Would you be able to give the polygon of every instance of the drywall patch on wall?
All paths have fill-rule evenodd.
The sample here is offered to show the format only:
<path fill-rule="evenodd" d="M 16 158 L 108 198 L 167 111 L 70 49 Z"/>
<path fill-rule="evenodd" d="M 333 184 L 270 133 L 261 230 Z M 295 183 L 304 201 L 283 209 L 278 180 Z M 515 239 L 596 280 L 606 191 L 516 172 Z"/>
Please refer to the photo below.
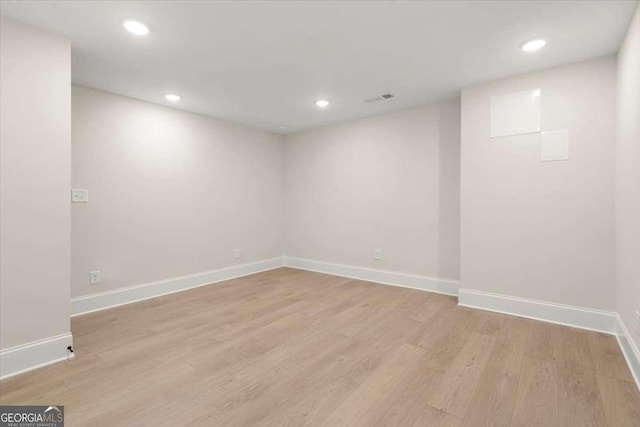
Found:
<path fill-rule="evenodd" d="M 541 90 L 537 88 L 504 95 L 492 96 L 490 99 L 490 134 L 491 138 L 510 136 L 540 132 L 541 128 L 540 120 L 541 120 L 540 106 Z"/>
<path fill-rule="evenodd" d="M 568 130 L 564 129 L 565 130 L 547 131 L 541 133 L 541 161 L 554 161 L 569 160 L 569 134 Z"/>

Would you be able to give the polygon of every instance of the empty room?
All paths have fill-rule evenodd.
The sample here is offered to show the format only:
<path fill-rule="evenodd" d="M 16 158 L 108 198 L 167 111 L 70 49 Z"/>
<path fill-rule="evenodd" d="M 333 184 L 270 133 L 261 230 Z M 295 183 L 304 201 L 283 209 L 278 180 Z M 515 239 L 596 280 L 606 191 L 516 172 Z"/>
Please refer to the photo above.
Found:
<path fill-rule="evenodd" d="M 0 427 L 125 426 L 573 426 L 640 427 L 640 1 L 46 1 L 0 0 Z"/>

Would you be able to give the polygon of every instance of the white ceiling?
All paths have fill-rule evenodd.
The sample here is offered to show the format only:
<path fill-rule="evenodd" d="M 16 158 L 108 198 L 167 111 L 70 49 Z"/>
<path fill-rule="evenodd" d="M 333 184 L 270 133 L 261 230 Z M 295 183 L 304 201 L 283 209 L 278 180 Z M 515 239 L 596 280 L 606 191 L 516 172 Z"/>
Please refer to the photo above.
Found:
<path fill-rule="evenodd" d="M 462 87 L 522 73 L 617 52 L 635 8 L 636 1 L 444 2 L 301 2 L 76 1 L 3 1 L 0 6 L 1 14 L 72 39 L 72 67 L 74 83 L 165 105 L 164 93 L 177 93 L 183 97 L 179 104 L 172 106 L 275 132 L 293 132 L 332 123 L 456 97 Z M 135 37 L 124 30 L 121 22 L 129 17 L 148 24 L 152 33 L 144 37 Z M 548 39 L 547 47 L 536 53 L 524 53 L 518 48 L 521 42 L 538 36 Z M 371 104 L 362 100 L 390 91 L 396 98 Z M 321 111 L 313 104 L 319 98 L 329 99 L 332 105 Z"/>

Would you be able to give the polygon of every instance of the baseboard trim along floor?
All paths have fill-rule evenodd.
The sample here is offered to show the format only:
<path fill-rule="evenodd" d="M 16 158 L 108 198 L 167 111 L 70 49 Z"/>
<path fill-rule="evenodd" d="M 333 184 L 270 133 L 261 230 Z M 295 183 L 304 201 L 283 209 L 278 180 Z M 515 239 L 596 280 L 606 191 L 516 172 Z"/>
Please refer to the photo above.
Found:
<path fill-rule="evenodd" d="M 446 279 L 389 271 L 331 263 L 294 257 L 284 256 L 284 265 L 292 268 L 323 273 L 373 282 L 387 285 L 404 287 L 455 296 L 458 295 L 459 282 L 452 279 Z"/>
<path fill-rule="evenodd" d="M 73 345 L 73 338 L 71 332 L 64 334 L 9 348 L 0 352 L 0 380 L 4 379 L 55 363 L 69 359 L 74 354 L 69 352 L 68 347 Z"/>
<path fill-rule="evenodd" d="M 617 313 L 503 295 L 460 288 L 457 280 L 439 278 L 332 263 L 289 256 L 285 255 L 256 262 L 232 266 L 195 274 L 75 298 L 71 299 L 72 317 L 211 284 L 278 268 L 282 266 L 383 284 L 439 293 L 458 297 L 458 304 L 462 306 L 553 323 L 598 332 L 615 335 L 637 384 L 640 389 L 640 354 L 624 324 Z M 56 346 L 55 350 L 47 351 L 54 342 L 61 340 L 71 341 L 71 334 L 2 351 L 2 378 L 68 358 L 59 349 L 67 346 Z"/>
<path fill-rule="evenodd" d="M 618 342 L 624 356 L 638 388 L 640 390 L 640 351 L 633 341 L 629 332 L 624 323 L 619 315 L 617 315 L 617 335 Z"/>
<path fill-rule="evenodd" d="M 63 403 L 69 407 L 69 422 L 75 425 L 99 425 L 108 416 L 110 425 L 123 425 L 139 419 L 149 424 L 240 425 L 445 425 L 525 425 L 531 419 L 542 425 L 594 424 L 615 426 L 636 425 L 640 396 L 615 336 L 458 306 L 457 298 L 398 286 L 390 286 L 290 268 L 282 268 L 72 319 L 78 361 L 65 362 L 2 382 L 2 404 Z M 168 401 L 173 410 L 165 411 Z"/>
<path fill-rule="evenodd" d="M 228 280 L 278 268 L 283 266 L 282 256 L 245 264 L 236 265 L 180 277 L 157 281 L 89 295 L 71 298 L 72 317 L 156 297 Z"/>
<path fill-rule="evenodd" d="M 588 330 L 610 334 L 616 334 L 617 313 L 580 307 L 535 300 L 466 289 L 462 288 L 459 292 L 459 305 L 479 309 L 538 320 Z"/>

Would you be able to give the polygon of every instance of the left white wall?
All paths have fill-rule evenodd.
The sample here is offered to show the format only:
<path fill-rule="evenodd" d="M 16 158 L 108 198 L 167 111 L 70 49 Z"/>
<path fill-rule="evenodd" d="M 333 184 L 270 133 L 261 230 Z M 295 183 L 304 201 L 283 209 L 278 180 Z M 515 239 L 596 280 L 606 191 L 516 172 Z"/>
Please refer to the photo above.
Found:
<path fill-rule="evenodd" d="M 89 203 L 72 205 L 72 271 L 71 286 L 74 314 L 173 291 L 279 265 L 283 251 L 282 236 L 283 183 L 282 142 L 280 135 L 251 129 L 216 119 L 73 85 L 72 119 L 73 135 L 72 172 L 73 188 L 89 189 Z M 89 274 L 93 270 L 101 271 L 102 283 L 90 285 Z M 234 249 L 241 249 L 241 258 L 234 258 Z M 252 263 L 252 268 L 239 267 Z"/>
<path fill-rule="evenodd" d="M 71 344 L 70 325 L 70 200 L 69 193 L 71 173 L 71 90 L 70 41 L 0 17 L 0 263 L 0 376 L 4 377 L 35 366 L 52 362 L 66 357 L 66 347 Z"/>

